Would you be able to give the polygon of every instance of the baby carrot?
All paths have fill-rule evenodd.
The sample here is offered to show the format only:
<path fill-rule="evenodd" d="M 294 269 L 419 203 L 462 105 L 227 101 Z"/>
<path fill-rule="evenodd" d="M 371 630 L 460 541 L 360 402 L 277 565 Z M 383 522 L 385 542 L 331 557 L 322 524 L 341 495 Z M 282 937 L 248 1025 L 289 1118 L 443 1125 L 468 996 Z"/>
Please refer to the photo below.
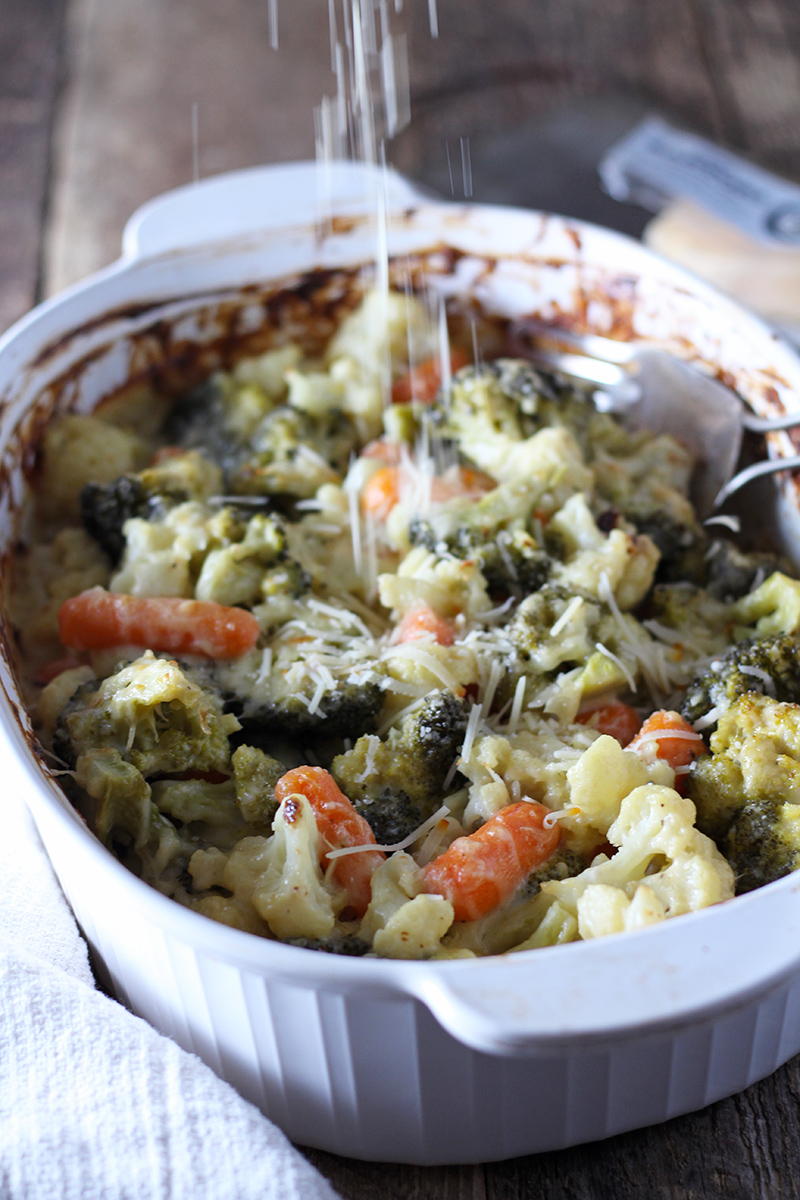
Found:
<path fill-rule="evenodd" d="M 361 496 L 362 509 L 378 520 L 385 521 L 391 511 L 401 498 L 401 492 L 406 481 L 406 474 L 401 466 L 387 465 L 378 469 L 365 485 Z M 467 467 L 454 467 L 431 480 L 430 497 L 434 503 L 443 503 L 457 497 L 470 497 L 479 498 L 497 486 L 495 480 L 481 471 Z"/>
<path fill-rule="evenodd" d="M 443 503 L 448 500 L 458 497 L 471 496 L 478 498 L 495 489 L 497 485 L 495 480 L 485 473 L 474 468 L 466 467 L 454 467 L 448 469 L 444 474 L 433 479 L 431 487 L 431 500 L 436 503 Z"/>
<path fill-rule="evenodd" d="M 63 602 L 59 610 L 59 630 L 62 643 L 73 650 L 95 650 L 132 645 L 172 654 L 193 654 L 216 659 L 235 658 L 253 648 L 259 636 L 260 628 L 255 617 L 249 611 L 212 602 L 170 597 L 152 598 L 110 593 L 98 586 Z"/>
<path fill-rule="evenodd" d="M 425 868 L 423 890 L 444 896 L 453 905 L 456 921 L 475 920 L 487 914 L 512 895 L 530 873 L 545 862 L 556 850 L 560 836 L 558 825 L 544 826 L 544 819 L 550 810 L 536 803 L 520 802 L 501 809 L 473 834 L 456 839 L 445 852 Z"/>
<path fill-rule="evenodd" d="M 690 765 L 695 760 L 708 752 L 701 736 L 675 711 L 659 710 L 646 719 L 635 739 L 630 745 L 630 749 L 638 751 L 651 742 L 655 744 L 657 757 L 664 760 L 674 769 Z"/>
<path fill-rule="evenodd" d="M 368 481 L 362 493 L 361 501 L 364 511 L 379 520 L 385 520 L 394 506 L 398 503 L 401 481 L 399 468 L 395 466 L 386 466 L 379 469 Z"/>
<path fill-rule="evenodd" d="M 632 707 L 617 700 L 613 700 L 579 713 L 576 718 L 577 723 L 589 724 L 600 733 L 612 736 L 624 747 L 628 746 L 638 733 L 642 723 L 639 714 Z"/>
<path fill-rule="evenodd" d="M 404 447 L 403 443 L 391 440 L 385 437 L 381 437 L 368 443 L 361 452 L 361 457 L 377 459 L 387 465 L 397 465 L 401 460 Z"/>
<path fill-rule="evenodd" d="M 393 640 L 397 644 L 402 644 L 422 638 L 429 634 L 433 635 L 434 640 L 441 645 L 448 646 L 452 645 L 455 639 L 455 631 L 448 621 L 441 617 L 429 606 L 425 604 L 420 604 L 407 612 L 400 621 Z"/>
<path fill-rule="evenodd" d="M 432 357 L 406 373 L 395 381 L 392 387 L 392 403 L 410 403 L 413 399 L 429 405 L 434 401 L 442 382 L 441 360 L 437 357 Z M 453 373 L 470 363 L 470 356 L 463 350 L 454 346 L 450 352 L 450 368 Z"/>
<path fill-rule="evenodd" d="M 367 821 L 357 813 L 349 799 L 343 794 L 328 771 L 318 767 L 303 766 L 290 770 L 279 779 L 275 787 L 275 796 L 279 803 L 291 795 L 301 794 L 307 798 L 315 815 L 317 826 L 324 849 L 320 857 L 323 867 L 328 863 L 327 851 L 343 847 L 375 843 L 375 836 Z M 371 877 L 375 869 L 385 858 L 384 852 L 376 850 L 336 858 L 332 872 L 333 879 L 346 891 L 349 905 L 359 917 L 364 915 L 371 898 Z"/>

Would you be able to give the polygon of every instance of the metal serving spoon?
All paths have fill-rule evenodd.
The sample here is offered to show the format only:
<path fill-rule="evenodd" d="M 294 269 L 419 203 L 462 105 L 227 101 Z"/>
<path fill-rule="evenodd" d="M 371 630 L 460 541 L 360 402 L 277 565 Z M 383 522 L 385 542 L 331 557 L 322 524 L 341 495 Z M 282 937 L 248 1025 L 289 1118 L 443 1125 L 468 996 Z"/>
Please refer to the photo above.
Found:
<path fill-rule="evenodd" d="M 702 469 L 696 471 L 692 486 L 693 500 L 701 517 L 705 517 L 746 484 L 759 476 L 800 467 L 800 456 L 760 461 L 735 474 L 744 430 L 762 434 L 800 425 L 800 413 L 771 419 L 760 418 L 751 413 L 733 391 L 700 370 L 658 350 L 642 350 L 635 345 L 595 335 L 581 335 L 558 329 L 530 318 L 518 323 L 512 333 L 513 350 L 537 364 L 555 369 L 571 377 L 599 385 L 592 398 L 598 410 L 618 414 L 628 428 L 672 434 L 695 454 Z"/>

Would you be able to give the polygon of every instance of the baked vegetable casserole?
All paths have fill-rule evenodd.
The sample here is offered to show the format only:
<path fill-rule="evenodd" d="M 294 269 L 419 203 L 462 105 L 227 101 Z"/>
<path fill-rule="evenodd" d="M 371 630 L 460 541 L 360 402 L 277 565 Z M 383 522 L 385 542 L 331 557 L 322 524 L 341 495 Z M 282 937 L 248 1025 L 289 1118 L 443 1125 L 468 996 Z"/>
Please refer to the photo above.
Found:
<path fill-rule="evenodd" d="M 404 958 L 451 958 L 516 951 L 635 929 L 720 902 L 786 874 L 800 864 L 800 589 L 785 563 L 709 535 L 688 501 L 692 456 L 672 437 L 630 431 L 595 408 L 588 390 L 502 353 L 502 338 L 472 341 L 454 324 L 449 349 L 421 297 L 375 290 L 345 317 L 321 353 L 311 356 L 289 327 L 265 353 L 243 358 L 176 398 L 151 387 L 120 393 L 92 415 L 63 415 L 44 434 L 11 576 L 10 603 L 26 690 L 47 760 L 75 804 L 116 857 L 173 900 L 237 929 L 323 951 Z"/>

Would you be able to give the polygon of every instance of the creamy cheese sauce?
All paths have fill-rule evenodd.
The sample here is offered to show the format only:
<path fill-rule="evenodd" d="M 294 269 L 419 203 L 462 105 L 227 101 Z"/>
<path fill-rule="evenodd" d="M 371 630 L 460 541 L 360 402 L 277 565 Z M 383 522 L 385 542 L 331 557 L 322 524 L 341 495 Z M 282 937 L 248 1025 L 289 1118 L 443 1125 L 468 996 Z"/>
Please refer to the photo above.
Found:
<path fill-rule="evenodd" d="M 369 293 L 313 362 L 292 342 L 237 364 L 171 404 L 157 396 L 59 420 L 46 432 L 26 526 L 35 531 L 14 562 L 11 610 L 40 737 L 68 793 L 119 859 L 178 902 L 240 929 L 321 949 L 407 958 L 469 956 L 531 948 L 636 928 L 723 900 L 794 869 L 800 849 L 800 807 L 790 803 L 800 762 L 799 586 L 776 560 L 709 537 L 688 502 L 691 455 L 669 436 L 629 432 L 594 408 L 587 392 L 514 358 L 474 365 L 471 347 L 453 345 L 443 369 L 441 331 L 416 296 Z"/>

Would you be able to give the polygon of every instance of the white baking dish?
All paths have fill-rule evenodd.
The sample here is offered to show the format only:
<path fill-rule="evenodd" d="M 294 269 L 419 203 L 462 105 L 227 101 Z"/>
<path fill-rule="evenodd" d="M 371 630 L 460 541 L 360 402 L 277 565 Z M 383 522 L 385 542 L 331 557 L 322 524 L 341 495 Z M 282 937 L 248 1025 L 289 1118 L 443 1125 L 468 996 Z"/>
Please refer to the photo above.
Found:
<path fill-rule="evenodd" d="M 639 933 L 496 958 L 429 963 L 340 958 L 261 940 L 187 911 L 134 878 L 90 834 L 39 760 L 6 655 L 0 665 L 3 774 L 7 785 L 25 796 L 76 916 L 120 1000 L 208 1062 L 298 1142 L 357 1157 L 423 1163 L 483 1161 L 566 1146 L 667 1119 L 742 1089 L 800 1051 L 800 874 L 731 902 Z M 142 209 L 126 230 L 123 260 L 31 313 L 0 341 L 0 547 L 11 549 L 27 450 L 51 409 L 71 405 L 87 412 L 143 360 L 186 343 L 211 344 L 235 309 L 240 331 L 259 320 L 259 285 L 324 266 L 359 265 L 373 254 L 376 230 L 364 215 L 365 177 L 357 167 L 344 170 L 330 182 L 337 211 L 349 216 L 317 229 L 312 164 L 237 173 L 171 194 Z M 531 312 L 658 343 L 723 375 L 762 413 L 800 407 L 800 361 L 763 323 L 629 239 L 560 218 L 515 210 L 422 203 L 404 181 L 391 177 L 387 205 L 396 212 L 389 243 L 395 253 L 426 252 L 441 290 L 466 292 L 507 316 Z M 779 495 L 776 519 L 786 547 L 800 560 L 800 516 L 791 480 Z M 788 435 L 777 435 L 772 452 L 790 452 Z"/>

